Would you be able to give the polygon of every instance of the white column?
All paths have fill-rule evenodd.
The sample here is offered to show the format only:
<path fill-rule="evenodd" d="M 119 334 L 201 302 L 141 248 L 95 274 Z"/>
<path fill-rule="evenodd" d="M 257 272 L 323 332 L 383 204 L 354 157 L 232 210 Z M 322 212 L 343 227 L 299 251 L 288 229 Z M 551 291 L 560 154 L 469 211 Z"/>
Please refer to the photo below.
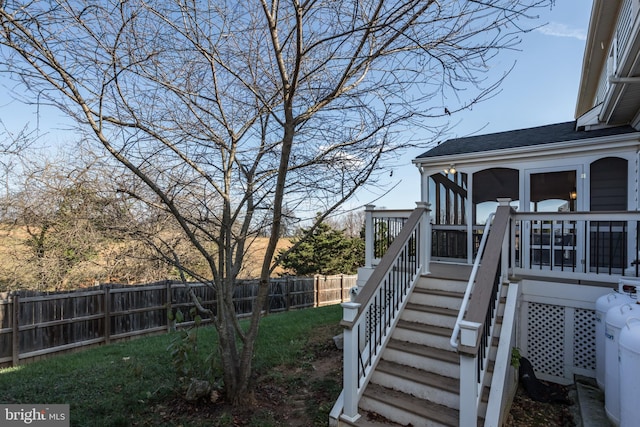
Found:
<path fill-rule="evenodd" d="M 429 176 L 427 171 L 424 167 L 420 166 L 418 166 L 418 168 L 420 172 L 421 180 L 420 178 L 421 190 L 421 201 L 425 202 L 429 202 Z"/>
<path fill-rule="evenodd" d="M 423 276 L 430 273 L 431 245 L 431 237 L 430 204 L 427 202 L 421 201 L 423 202 L 416 202 L 417 208 L 425 208 L 425 211 L 420 220 L 420 241 L 419 241 L 422 267 L 420 272 Z"/>

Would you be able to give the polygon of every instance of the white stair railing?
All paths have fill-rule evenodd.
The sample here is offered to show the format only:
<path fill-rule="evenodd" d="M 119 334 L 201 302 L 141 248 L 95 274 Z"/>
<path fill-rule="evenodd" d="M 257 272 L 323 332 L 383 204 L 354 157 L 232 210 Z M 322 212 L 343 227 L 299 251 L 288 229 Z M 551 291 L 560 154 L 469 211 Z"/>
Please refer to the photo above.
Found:
<path fill-rule="evenodd" d="M 410 215 L 401 231 L 393 241 L 374 272 L 358 294 L 353 302 L 343 303 L 344 313 L 342 323 L 344 327 L 343 392 L 332 413 L 332 418 L 339 412 L 343 419 L 354 422 L 359 418 L 358 403 L 398 320 L 401 312 L 422 271 L 426 268 L 425 263 L 428 259 L 429 239 L 424 236 L 429 234 L 428 207 L 427 203 L 418 203 L 418 207 Z"/>
<path fill-rule="evenodd" d="M 509 199 L 500 200 L 486 245 L 486 249 L 482 258 L 473 290 L 472 301 L 459 323 L 460 327 L 460 342 L 457 348 L 460 356 L 460 403 L 459 426 L 469 426 L 477 424 L 480 403 L 488 365 L 490 348 L 495 332 L 495 327 L 502 283 L 506 280 L 509 255 L 509 224 L 512 210 L 509 206 Z"/>
<path fill-rule="evenodd" d="M 499 427 L 503 425 L 505 395 L 510 388 L 514 389 L 516 385 L 515 378 L 515 372 L 511 368 L 511 354 L 515 342 L 516 320 L 516 312 L 519 289 L 518 283 L 510 283 L 508 287 L 502 325 L 494 367 L 485 419 L 484 427 Z"/>
<path fill-rule="evenodd" d="M 495 214 L 491 213 L 487 220 L 478 251 L 467 285 L 456 321 L 450 340 L 450 345 L 455 348 L 458 348 L 458 337 L 460 330 L 460 325 L 463 319 L 464 313 L 466 312 L 471 294 L 473 290 L 477 274 L 480 264 L 480 260 L 482 257 L 491 225 Z"/>

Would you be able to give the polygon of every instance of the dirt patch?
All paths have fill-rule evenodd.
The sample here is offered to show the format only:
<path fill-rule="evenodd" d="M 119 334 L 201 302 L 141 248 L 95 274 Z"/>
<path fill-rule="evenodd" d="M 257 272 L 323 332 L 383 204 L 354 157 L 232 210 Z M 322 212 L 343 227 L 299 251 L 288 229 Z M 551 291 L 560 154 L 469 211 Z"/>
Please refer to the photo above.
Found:
<path fill-rule="evenodd" d="M 566 392 L 570 397 L 570 401 L 566 403 L 547 403 L 535 401 L 529 397 L 523 387 L 519 386 L 516 393 L 510 412 L 505 423 L 505 427 L 575 427 L 574 413 L 576 402 L 571 399 L 572 394 L 572 387 L 557 386 L 565 388 Z"/>
<path fill-rule="evenodd" d="M 328 422 L 328 415 L 342 388 L 342 351 L 336 348 L 332 338 L 340 331 L 335 325 L 330 327 L 316 328 L 312 337 L 310 337 L 304 353 L 300 358 L 300 363 L 295 366 L 279 366 L 255 378 L 255 389 L 252 405 L 242 408 L 234 408 L 221 401 L 214 403 L 208 400 L 191 403 L 177 396 L 151 408 L 152 418 L 136 425 L 153 425 L 158 424 L 192 426 L 218 426 L 303 427 L 326 426 Z"/>

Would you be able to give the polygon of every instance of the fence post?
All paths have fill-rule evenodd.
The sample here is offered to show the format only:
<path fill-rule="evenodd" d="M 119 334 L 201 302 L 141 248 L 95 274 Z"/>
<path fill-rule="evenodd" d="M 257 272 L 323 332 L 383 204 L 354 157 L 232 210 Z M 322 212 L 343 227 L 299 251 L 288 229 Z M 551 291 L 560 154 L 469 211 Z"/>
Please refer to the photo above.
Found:
<path fill-rule="evenodd" d="M 287 275 L 286 277 L 285 275 L 284 288 L 285 307 L 285 311 L 290 311 L 291 304 L 290 297 L 290 276 Z"/>
<path fill-rule="evenodd" d="M 111 303 L 110 294 L 110 285 L 105 285 L 104 294 L 104 301 L 105 321 L 104 319 L 105 325 L 104 329 L 105 337 L 105 343 L 108 344 L 110 343 L 110 337 L 111 333 L 110 329 L 111 323 L 111 308 L 110 301 Z"/>
<path fill-rule="evenodd" d="M 15 368 L 19 363 L 19 308 L 20 300 L 18 291 L 12 292 L 12 364 Z"/>
<path fill-rule="evenodd" d="M 340 303 L 345 302 L 344 299 L 344 274 L 341 274 L 340 277 Z"/>
<path fill-rule="evenodd" d="M 165 314 L 166 318 L 167 326 L 167 331 L 168 333 L 172 331 L 172 322 L 169 318 L 169 314 L 172 310 L 172 281 L 170 280 L 166 280 L 166 305 L 167 309 Z"/>
<path fill-rule="evenodd" d="M 264 309 L 266 314 L 270 314 L 270 307 L 273 294 L 273 283 L 270 277 L 267 282 L 267 289 L 268 289 L 267 293 L 267 297 L 265 303 L 265 307 Z M 254 297 L 254 299 L 257 298 L 257 293 Z M 259 285 L 257 291 L 259 294 Z"/>

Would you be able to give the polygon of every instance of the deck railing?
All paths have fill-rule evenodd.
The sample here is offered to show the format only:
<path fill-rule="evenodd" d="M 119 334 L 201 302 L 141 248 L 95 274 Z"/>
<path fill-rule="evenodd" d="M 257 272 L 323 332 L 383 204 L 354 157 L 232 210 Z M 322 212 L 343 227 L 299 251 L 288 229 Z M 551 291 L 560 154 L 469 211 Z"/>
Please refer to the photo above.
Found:
<path fill-rule="evenodd" d="M 516 212 L 512 213 L 510 266 L 517 275 L 551 277 L 580 280 L 593 280 L 607 276 L 606 281 L 617 282 L 621 276 L 640 277 L 640 212 L 626 211 L 610 212 Z M 429 256 L 435 259 L 454 262 L 471 263 L 475 260 L 484 232 L 483 227 L 430 225 L 430 236 L 431 242 Z M 367 213 L 368 217 L 366 236 L 366 245 L 371 255 L 366 267 L 375 267 L 380 261 L 380 257 L 398 235 L 400 227 L 407 222 L 408 215 L 403 211 L 386 211 L 369 209 Z M 471 256 L 467 255 L 467 248 L 471 248 Z"/>
<path fill-rule="evenodd" d="M 485 384 L 485 376 L 488 370 L 489 351 L 494 337 L 501 288 L 507 279 L 507 274 L 510 218 L 512 210 L 507 199 L 497 209 L 486 244 L 486 249 L 481 255 L 480 265 L 475 282 L 468 285 L 473 287 L 473 293 L 472 302 L 462 314 L 462 321 L 458 322 L 460 329 L 460 339 L 458 347 L 460 358 L 460 426 L 476 425 L 477 421 L 483 388 Z"/>
<path fill-rule="evenodd" d="M 513 276 L 530 277 L 537 276 L 584 281 L 617 282 L 623 277 L 640 277 L 640 212 L 560 212 L 520 213 L 513 211 L 506 200 L 500 200 L 490 231 L 467 227 L 468 248 L 480 249 L 480 236 L 487 239 L 476 279 L 471 281 L 474 288 L 471 302 L 459 321 L 460 387 L 460 425 L 472 425 L 477 418 L 491 342 L 494 335 L 498 303 L 503 285 Z M 344 390 L 331 415 L 340 414 L 346 420 L 355 421 L 358 417 L 358 402 L 414 285 L 420 273 L 427 273 L 434 246 L 430 240 L 438 231 L 429 221 L 427 204 L 420 205 L 408 218 L 371 209 L 367 217 L 367 228 L 371 231 L 376 216 L 381 219 L 374 232 L 368 232 L 371 255 L 375 245 L 389 244 L 387 250 L 355 301 L 344 304 Z M 506 339 L 499 341 L 504 353 L 512 347 L 518 286 L 512 283 L 508 289 L 505 316 L 508 325 L 502 324 Z M 504 383 L 508 365 L 508 355 L 502 354 L 496 365 L 494 376 Z M 495 395 L 490 401 L 488 416 L 494 418 L 501 413 L 502 402 Z M 403 225 L 398 233 L 395 227 L 396 222 Z"/>
<path fill-rule="evenodd" d="M 358 402 L 397 321 L 400 313 L 408 301 L 408 297 L 428 261 L 425 248 L 429 245 L 427 237 L 429 233 L 428 211 L 427 204 L 419 203 L 390 245 L 375 271 L 360 291 L 353 302 L 343 303 L 344 313 L 342 324 L 345 328 L 344 335 L 344 365 L 343 376 L 344 386 L 341 400 L 342 410 L 333 410 L 342 413 L 342 418 L 353 422 L 359 418 L 358 409 Z"/>
<path fill-rule="evenodd" d="M 412 211 L 410 210 L 376 210 L 374 205 L 367 205 L 365 209 L 365 267 L 371 268 L 379 264 L 381 259 L 401 230 L 407 221 Z"/>
<path fill-rule="evenodd" d="M 621 276 L 639 277 L 640 242 L 639 238 L 640 212 L 558 212 L 556 213 L 514 213 L 512 233 L 513 248 L 511 253 L 514 275 L 531 275 L 584 280 L 607 277 L 607 281 L 617 281 Z"/>
<path fill-rule="evenodd" d="M 450 339 L 451 347 L 458 348 L 458 341 L 460 329 L 460 325 L 466 312 L 471 294 L 474 288 L 475 283 L 480 265 L 480 261 L 482 258 L 490 228 L 495 214 L 491 213 L 488 217 L 479 247 L 478 253 L 474 262 L 464 295 L 462 301 L 457 319 Z"/>

